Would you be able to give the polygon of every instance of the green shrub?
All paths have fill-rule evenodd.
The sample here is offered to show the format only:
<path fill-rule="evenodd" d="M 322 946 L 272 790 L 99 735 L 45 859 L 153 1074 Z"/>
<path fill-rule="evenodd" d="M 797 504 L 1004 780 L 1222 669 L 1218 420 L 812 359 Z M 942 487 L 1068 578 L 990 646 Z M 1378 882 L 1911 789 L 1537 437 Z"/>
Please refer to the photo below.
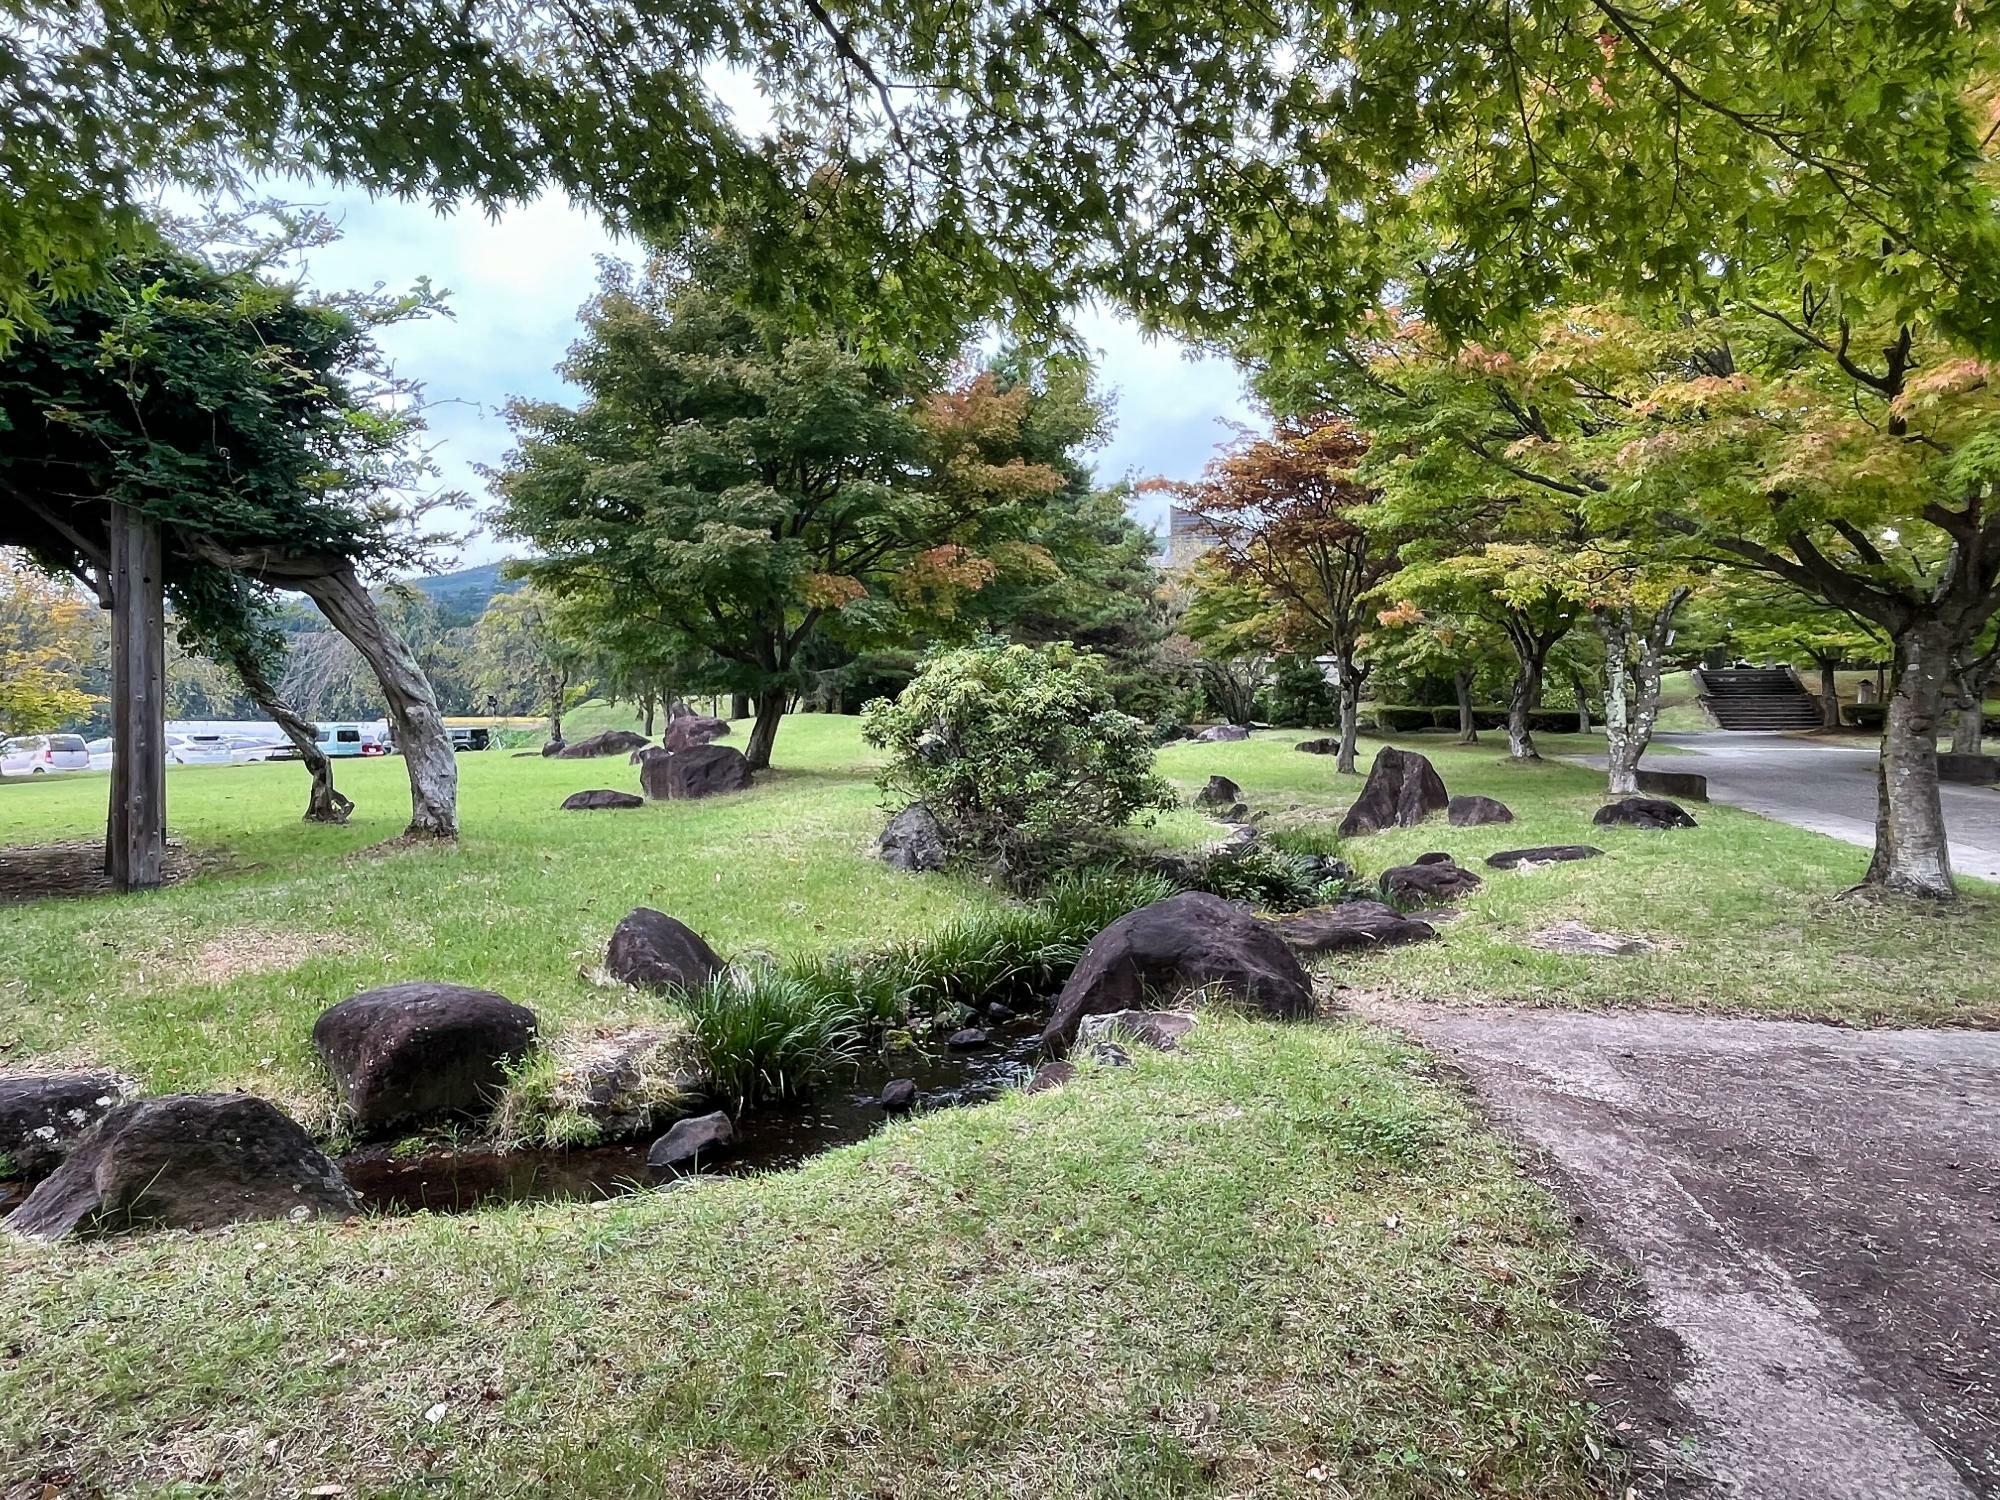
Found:
<path fill-rule="evenodd" d="M 1309 657 L 1290 655 L 1278 658 L 1265 691 L 1266 718 L 1277 728 L 1332 727 L 1338 723 L 1339 711 L 1336 695 L 1323 670 Z"/>
<path fill-rule="evenodd" d="M 1384 734 L 1412 734 L 1432 727 L 1432 710 L 1427 707 L 1406 707 L 1377 704 L 1372 711 L 1372 721 L 1377 731 Z"/>
<path fill-rule="evenodd" d="M 1148 727 L 1116 708 L 1103 659 L 1064 643 L 1032 648 L 989 639 L 975 645 L 930 655 L 900 699 L 871 702 L 862 716 L 863 738 L 890 755 L 878 778 L 887 791 L 927 803 L 955 851 L 995 859 L 1006 870 L 1026 868 L 1035 850 L 1085 831 L 1122 826 L 1143 810 L 1173 806 L 1171 789 L 1153 770 L 1154 751 Z"/>

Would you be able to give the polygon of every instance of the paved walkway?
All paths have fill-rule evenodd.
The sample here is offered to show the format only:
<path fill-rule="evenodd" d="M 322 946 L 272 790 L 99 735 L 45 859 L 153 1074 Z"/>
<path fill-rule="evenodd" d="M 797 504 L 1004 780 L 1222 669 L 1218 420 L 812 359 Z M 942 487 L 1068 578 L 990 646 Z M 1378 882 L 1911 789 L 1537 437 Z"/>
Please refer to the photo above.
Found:
<path fill-rule="evenodd" d="M 1690 751 L 1701 760 L 1676 755 L 1649 762 L 1654 769 L 1694 771 L 1707 776 L 1711 800 L 1724 802 L 1866 847 L 1873 847 L 1878 754 L 1875 745 L 1816 740 L 1779 734 L 1719 732 L 1656 735 L 1656 742 Z M 2000 789 L 1946 784 L 1941 789 L 1954 871 L 2000 882 Z"/>
<path fill-rule="evenodd" d="M 1547 1154 L 1563 1192 L 1638 1269 L 1658 1319 L 1685 1347 L 1672 1392 L 1696 1419 L 1692 1467 L 1737 1500 L 1956 1500 L 2000 1494 L 2000 1058 L 2000 1034 L 1848 1030 L 1803 1024 L 1628 1013 L 1615 1015 L 1410 1007 L 1377 1000 L 1362 1007 L 1376 1019 L 1406 1028 L 1465 1072 L 1498 1119 Z"/>

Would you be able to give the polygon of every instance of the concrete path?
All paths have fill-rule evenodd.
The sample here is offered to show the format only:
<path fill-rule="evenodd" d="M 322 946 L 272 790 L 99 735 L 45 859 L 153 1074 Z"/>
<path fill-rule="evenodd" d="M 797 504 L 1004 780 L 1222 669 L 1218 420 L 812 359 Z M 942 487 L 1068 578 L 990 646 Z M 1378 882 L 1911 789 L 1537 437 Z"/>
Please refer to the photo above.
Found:
<path fill-rule="evenodd" d="M 1866 847 L 1873 847 L 1878 754 L 1873 742 L 1858 745 L 1778 734 L 1719 732 L 1656 735 L 1656 742 L 1692 752 L 1702 760 L 1673 756 L 1653 763 L 1657 769 L 1693 771 L 1707 776 L 1711 800 L 1724 802 Z M 1955 872 L 2000 882 L 2000 789 L 1946 784 L 1941 790 Z M 1603 757 L 1592 758 L 1601 769 Z"/>
<path fill-rule="evenodd" d="M 1362 1006 L 1373 1018 L 1404 1027 L 1465 1072 L 1496 1118 L 1545 1153 L 1561 1190 L 1638 1269 L 1656 1316 L 1686 1348 L 1673 1392 L 1698 1421 L 1693 1466 L 1740 1500 L 1950 1500 L 2000 1494 L 2000 1034 L 1849 1030 L 1803 1024 L 1669 1016 L 1402 1007 L 1379 1000 Z"/>

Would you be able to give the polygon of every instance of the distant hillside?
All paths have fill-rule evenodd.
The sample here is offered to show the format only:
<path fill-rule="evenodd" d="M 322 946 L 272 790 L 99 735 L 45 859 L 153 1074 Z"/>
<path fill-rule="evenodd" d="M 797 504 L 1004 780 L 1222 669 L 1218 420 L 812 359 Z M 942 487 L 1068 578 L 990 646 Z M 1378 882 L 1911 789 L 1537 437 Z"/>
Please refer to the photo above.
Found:
<path fill-rule="evenodd" d="M 428 595 L 448 614 L 474 620 L 481 614 L 494 594 L 520 588 L 520 581 L 506 579 L 501 576 L 507 561 L 504 560 L 438 575 L 408 579 L 410 585 Z"/>

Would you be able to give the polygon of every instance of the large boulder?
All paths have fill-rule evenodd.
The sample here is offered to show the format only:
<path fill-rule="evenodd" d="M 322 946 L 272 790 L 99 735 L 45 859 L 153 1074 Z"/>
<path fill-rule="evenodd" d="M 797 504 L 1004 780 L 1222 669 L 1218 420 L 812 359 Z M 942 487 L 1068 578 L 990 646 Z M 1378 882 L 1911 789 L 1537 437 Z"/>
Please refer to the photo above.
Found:
<path fill-rule="evenodd" d="M 0 1164 L 0 1176 L 36 1180 L 52 1172 L 82 1137 L 122 1101 L 128 1091 L 123 1081 L 107 1071 L 40 1074 L 0 1074 Z"/>
<path fill-rule="evenodd" d="M 629 753 L 650 743 L 645 735 L 625 730 L 606 730 L 583 740 L 565 744 L 555 753 L 561 758 L 571 759 L 594 758 Z"/>
<path fill-rule="evenodd" d="M 723 962 L 706 941 L 682 922 L 656 910 L 644 907 L 633 910 L 615 927 L 606 953 L 605 968 L 616 980 L 642 988 L 657 990 L 697 989 L 723 971 Z"/>
<path fill-rule="evenodd" d="M 914 873 L 927 873 L 942 869 L 948 861 L 948 852 L 942 829 L 926 802 L 918 801 L 907 805 L 891 819 L 877 841 L 876 850 L 883 862 L 897 869 Z"/>
<path fill-rule="evenodd" d="M 1189 1011 L 1136 1010 L 1085 1016 L 1080 1023 L 1076 1039 L 1080 1045 L 1089 1046 L 1102 1042 L 1130 1041 L 1161 1051 L 1177 1051 L 1180 1040 L 1197 1025 L 1197 1017 Z"/>
<path fill-rule="evenodd" d="M 1662 799 L 1642 796 L 1631 796 L 1599 808 L 1593 819 L 1594 824 L 1605 826 L 1618 825 L 1660 830 L 1696 827 L 1696 820 L 1676 803 Z"/>
<path fill-rule="evenodd" d="M 1580 845 L 1557 845 L 1505 850 L 1487 856 L 1485 863 L 1490 867 L 1498 869 L 1513 869 L 1526 865 L 1584 860 L 1601 856 L 1604 852 L 1594 846 Z"/>
<path fill-rule="evenodd" d="M 1300 952 L 1310 954 L 1351 951 L 1398 946 L 1435 939 L 1437 932 L 1430 923 L 1409 917 L 1380 901 L 1362 899 L 1285 915 L 1269 923 L 1287 944 Z"/>
<path fill-rule="evenodd" d="M 1451 796 L 1447 809 L 1449 824 L 1455 827 L 1464 827 L 1511 823 L 1515 820 L 1513 813 L 1505 804 L 1495 799 L 1476 795 Z"/>
<path fill-rule="evenodd" d="M 718 1111 L 710 1114 L 680 1121 L 649 1147 L 647 1166 L 654 1171 L 677 1172 L 698 1170 L 703 1160 L 712 1160 L 733 1150 L 736 1143 L 736 1132 L 726 1112 Z"/>
<path fill-rule="evenodd" d="M 1298 741 L 1294 747 L 1297 752 L 1320 755 L 1337 755 L 1340 748 L 1339 738 L 1323 737 Z"/>
<path fill-rule="evenodd" d="M 1228 724 L 1213 726 L 1194 736 L 1195 740 L 1202 742 L 1226 742 L 1247 740 L 1250 732 L 1246 727 Z"/>
<path fill-rule="evenodd" d="M 730 727 L 726 720 L 692 713 L 671 720 L 662 741 L 664 748 L 678 752 L 706 745 L 729 734 Z"/>
<path fill-rule="evenodd" d="M 1084 1016 L 1143 1008 L 1155 997 L 1171 997 L 1213 985 L 1265 1014 L 1290 1020 L 1311 1015 L 1315 1007 L 1310 980 L 1289 948 L 1269 926 L 1256 920 L 1246 908 L 1203 892 L 1184 892 L 1126 914 L 1103 929 L 1090 943 L 1060 995 L 1041 1040 L 1046 1048 L 1064 1047 L 1072 1041 Z"/>
<path fill-rule="evenodd" d="M 313 1043 L 329 1070 L 358 1136 L 366 1138 L 402 1127 L 452 1118 L 477 1118 L 489 1112 L 502 1091 L 508 1067 L 527 1054 L 539 1030 L 535 1013 L 490 991 L 461 985 L 420 981 L 392 985 L 358 993 L 321 1014 L 313 1029 Z"/>
<path fill-rule="evenodd" d="M 243 1094 L 165 1096 L 131 1101 L 114 1108 L 6 1221 L 9 1230 L 40 1239 L 114 1232 L 142 1226 L 186 1229 L 211 1227 L 244 1220 L 354 1214 L 360 1206 L 338 1170 L 299 1125 L 266 1100 Z"/>
<path fill-rule="evenodd" d="M 1216 808 L 1230 808 L 1242 803 L 1242 793 L 1239 785 L 1229 778 L 1219 775 L 1211 775 L 1207 783 L 1195 796 L 1197 806 Z"/>
<path fill-rule="evenodd" d="M 1416 863 L 1385 869 L 1379 880 L 1380 891 L 1387 900 L 1406 908 L 1451 902 L 1480 887 L 1483 882 L 1476 874 L 1459 866 L 1447 856 L 1422 858 Z"/>
<path fill-rule="evenodd" d="M 552 758 L 561 756 L 566 748 L 566 742 L 558 735 L 550 739 L 541 747 L 539 754 L 545 758 Z"/>
<path fill-rule="evenodd" d="M 549 1047 L 554 1074 L 549 1101 L 566 1115 L 590 1122 L 598 1142 L 622 1140 L 657 1130 L 700 1109 L 708 1096 L 708 1079 L 686 1068 L 685 1033 L 652 1028 L 634 1028 L 600 1035 L 566 1033 Z"/>
<path fill-rule="evenodd" d="M 1361 793 L 1340 824 L 1341 836 L 1374 833 L 1390 827 L 1412 827 L 1448 807 L 1449 798 L 1444 784 L 1432 763 L 1424 755 L 1387 746 L 1377 753 Z"/>
<path fill-rule="evenodd" d="M 685 800 L 745 790 L 752 786 L 753 774 L 745 755 L 731 747 L 712 743 L 678 751 L 656 750 L 645 753 L 640 762 L 640 781 L 646 796 L 655 800 Z"/>
<path fill-rule="evenodd" d="M 644 799 L 638 795 L 611 789 L 593 789 L 572 793 L 561 803 L 561 810 L 600 810 L 640 808 L 644 806 Z"/>

